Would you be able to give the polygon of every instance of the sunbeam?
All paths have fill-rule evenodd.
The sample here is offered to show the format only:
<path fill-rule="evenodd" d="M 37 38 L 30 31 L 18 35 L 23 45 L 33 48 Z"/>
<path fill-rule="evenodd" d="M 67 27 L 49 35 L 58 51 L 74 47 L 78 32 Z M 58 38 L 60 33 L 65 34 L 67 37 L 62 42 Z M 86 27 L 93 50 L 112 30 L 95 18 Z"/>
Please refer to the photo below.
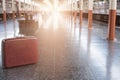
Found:
<path fill-rule="evenodd" d="M 55 31 L 59 26 L 60 28 L 59 23 L 60 22 L 61 22 L 65 23 L 63 22 L 65 18 L 64 17 L 64 12 L 68 11 L 67 10 L 67 5 L 69 4 L 65 1 L 60 4 L 58 0 L 54 0 L 52 4 L 49 0 L 44 0 L 44 4 L 45 4 L 42 10 L 43 12 L 43 16 L 44 14 L 45 18 L 43 18 L 43 25 L 44 23 L 43 27 L 45 28 L 49 28 L 50 27 L 54 29 Z"/>

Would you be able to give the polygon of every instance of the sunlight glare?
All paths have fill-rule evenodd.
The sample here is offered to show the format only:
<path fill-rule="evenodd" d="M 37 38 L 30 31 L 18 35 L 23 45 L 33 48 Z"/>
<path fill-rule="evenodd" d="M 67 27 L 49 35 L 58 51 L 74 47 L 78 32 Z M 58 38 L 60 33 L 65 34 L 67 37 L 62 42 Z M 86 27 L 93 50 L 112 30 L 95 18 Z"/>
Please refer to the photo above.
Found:
<path fill-rule="evenodd" d="M 49 0 L 44 0 L 45 5 L 46 4 L 43 8 L 42 11 L 43 9 L 44 14 L 43 15 L 47 17 L 47 19 L 46 17 L 43 21 L 44 26 L 43 24 L 44 28 L 47 28 L 52 27 L 52 28 L 56 30 L 57 29 L 59 25 L 58 25 L 60 21 L 60 20 L 63 21 L 64 21 L 64 17 L 62 20 L 63 15 L 60 13 L 64 11 L 67 4 L 65 1 L 63 4 L 59 4 L 58 0 L 54 0 L 54 1 L 53 5 Z M 47 14 L 47 15 L 46 16 L 46 14 Z M 51 24 L 52 23 L 54 24 Z M 53 26 L 51 26 L 51 25 L 52 25 Z M 60 18 L 61 18 L 61 19 L 60 19 Z"/>

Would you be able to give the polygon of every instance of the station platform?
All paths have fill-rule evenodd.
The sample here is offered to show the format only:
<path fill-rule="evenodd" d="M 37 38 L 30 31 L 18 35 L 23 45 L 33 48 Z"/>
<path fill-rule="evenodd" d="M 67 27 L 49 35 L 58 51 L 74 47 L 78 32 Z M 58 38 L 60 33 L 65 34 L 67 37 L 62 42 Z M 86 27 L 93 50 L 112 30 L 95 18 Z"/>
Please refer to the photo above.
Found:
<path fill-rule="evenodd" d="M 79 20 L 77 19 L 76 25 L 73 21 L 73 18 L 70 16 L 64 16 L 63 18 L 61 17 L 54 21 L 49 24 L 43 23 L 43 26 L 39 27 L 39 29 L 36 34 L 37 39 L 38 37 L 39 43 L 39 52 L 40 50 L 39 57 L 39 61 L 37 64 L 24 66 L 14 68 L 6 69 L 2 69 L 0 61 L 0 80 L 119 80 L 120 78 L 120 48 L 120 42 L 119 29 L 116 29 L 116 36 L 117 36 L 115 41 L 109 41 L 106 39 L 107 35 L 107 24 L 102 23 L 100 22 L 94 21 L 93 25 L 93 29 L 88 29 L 88 24 L 86 19 L 83 20 L 83 25 L 80 29 Z M 4 37 L 0 39 L 2 40 Z M 13 34 L 14 35 L 12 32 L 11 35 Z M 17 27 L 17 22 L 16 25 Z"/>

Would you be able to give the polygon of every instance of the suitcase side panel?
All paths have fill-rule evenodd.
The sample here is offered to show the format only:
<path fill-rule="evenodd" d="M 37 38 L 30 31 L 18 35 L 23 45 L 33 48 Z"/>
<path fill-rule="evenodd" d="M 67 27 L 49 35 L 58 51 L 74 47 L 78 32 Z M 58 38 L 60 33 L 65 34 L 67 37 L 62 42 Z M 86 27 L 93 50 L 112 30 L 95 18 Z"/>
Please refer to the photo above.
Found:
<path fill-rule="evenodd" d="M 5 45 L 5 40 L 2 40 L 1 49 L 2 53 L 1 51 L 2 55 L 2 68 L 6 67 L 5 66 L 4 62 L 5 64 L 4 60 L 5 54 L 4 56 L 5 51 L 4 53 L 5 49 L 4 51 L 5 46 L 4 43 Z"/>
<path fill-rule="evenodd" d="M 4 44 L 5 49 L 4 50 L 4 64 L 5 62 L 4 66 L 7 67 L 11 67 L 23 65 L 28 64 L 36 63 L 38 60 L 38 44 L 37 39 L 29 39 L 31 38 L 27 39 L 23 38 L 25 39 L 20 39 L 6 40 Z"/>

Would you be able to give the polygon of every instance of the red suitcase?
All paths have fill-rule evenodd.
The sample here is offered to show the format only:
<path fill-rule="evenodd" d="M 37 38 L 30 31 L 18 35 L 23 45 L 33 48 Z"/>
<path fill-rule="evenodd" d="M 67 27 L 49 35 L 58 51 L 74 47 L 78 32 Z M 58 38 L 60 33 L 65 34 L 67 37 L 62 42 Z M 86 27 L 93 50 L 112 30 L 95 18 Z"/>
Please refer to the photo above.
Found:
<path fill-rule="evenodd" d="M 38 61 L 38 45 L 37 38 L 33 37 L 20 37 L 18 38 L 4 39 L 2 42 L 2 52 L 3 62 L 3 66 L 4 68 L 8 68 L 18 66 L 29 64 L 37 63 Z"/>

